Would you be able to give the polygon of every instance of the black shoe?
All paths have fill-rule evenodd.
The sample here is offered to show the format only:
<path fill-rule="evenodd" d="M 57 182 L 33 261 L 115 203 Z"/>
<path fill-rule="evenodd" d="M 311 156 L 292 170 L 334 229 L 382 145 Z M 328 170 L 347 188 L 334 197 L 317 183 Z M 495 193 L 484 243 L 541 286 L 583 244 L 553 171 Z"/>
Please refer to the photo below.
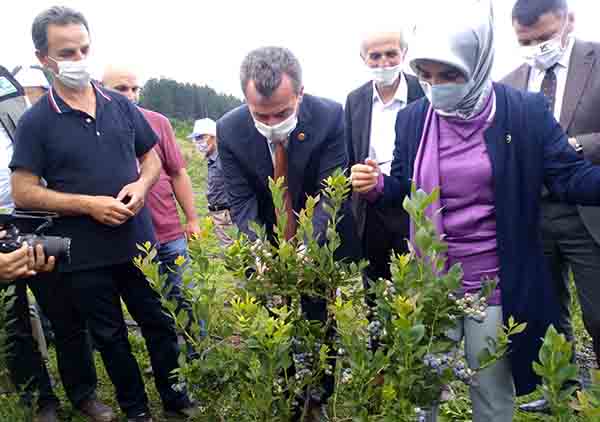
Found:
<path fill-rule="evenodd" d="M 33 419 L 34 422 L 58 422 L 57 410 L 58 410 L 58 403 L 50 403 L 39 408 L 35 415 Z"/>
<path fill-rule="evenodd" d="M 145 412 L 135 416 L 127 418 L 127 422 L 153 422 L 153 420 L 151 414 L 147 412 Z"/>
<path fill-rule="evenodd" d="M 200 407 L 197 403 L 193 402 L 180 409 L 176 409 L 164 408 L 164 414 L 165 418 L 169 419 L 173 419 L 184 420 L 194 418 L 198 416 L 202 413 Z"/>
<path fill-rule="evenodd" d="M 86 416 L 90 422 L 111 422 L 115 420 L 116 416 L 113 410 L 108 406 L 96 399 L 92 398 L 84 401 L 78 405 L 78 410 Z"/>
<path fill-rule="evenodd" d="M 545 399 L 541 399 L 526 403 L 519 406 L 519 410 L 530 413 L 538 413 L 551 414 L 551 410 L 549 402 Z"/>

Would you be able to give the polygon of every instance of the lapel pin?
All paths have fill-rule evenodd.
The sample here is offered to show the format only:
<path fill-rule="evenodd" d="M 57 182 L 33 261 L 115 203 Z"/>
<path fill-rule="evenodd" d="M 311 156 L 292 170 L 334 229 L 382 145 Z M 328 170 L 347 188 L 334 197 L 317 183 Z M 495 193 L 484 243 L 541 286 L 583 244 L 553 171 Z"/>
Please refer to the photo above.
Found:
<path fill-rule="evenodd" d="M 300 132 L 297 137 L 298 140 L 300 141 L 304 141 L 306 138 L 306 136 L 304 132 Z"/>
<path fill-rule="evenodd" d="M 512 142 L 512 136 L 511 134 L 507 134 L 506 137 L 506 143 L 509 144 Z"/>

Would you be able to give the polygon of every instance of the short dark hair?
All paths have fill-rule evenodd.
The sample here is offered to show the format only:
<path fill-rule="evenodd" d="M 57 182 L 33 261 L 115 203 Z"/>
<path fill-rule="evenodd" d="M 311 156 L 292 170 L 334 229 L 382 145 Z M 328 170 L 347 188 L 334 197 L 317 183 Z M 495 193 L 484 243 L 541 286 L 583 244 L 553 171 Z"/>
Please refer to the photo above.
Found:
<path fill-rule="evenodd" d="M 533 26 L 540 18 L 543 15 L 550 12 L 567 12 L 568 10 L 567 0 L 518 0 L 514 6 L 512 12 L 512 19 L 520 24 L 524 26 Z"/>
<path fill-rule="evenodd" d="M 62 6 L 53 6 L 37 15 L 32 25 L 32 39 L 36 50 L 45 55 L 48 51 L 48 29 L 49 25 L 65 26 L 71 24 L 79 24 L 84 26 L 89 33 L 89 27 L 87 21 L 82 13 L 70 8 Z"/>
<path fill-rule="evenodd" d="M 280 85 L 284 74 L 291 78 L 295 94 L 299 94 L 302 86 L 302 70 L 299 62 L 290 50 L 280 47 L 263 47 L 250 52 L 245 58 L 242 63 L 240 71 L 240 76 L 242 91 L 246 94 L 247 85 L 251 80 L 255 83 L 257 91 L 263 96 L 269 98 Z"/>

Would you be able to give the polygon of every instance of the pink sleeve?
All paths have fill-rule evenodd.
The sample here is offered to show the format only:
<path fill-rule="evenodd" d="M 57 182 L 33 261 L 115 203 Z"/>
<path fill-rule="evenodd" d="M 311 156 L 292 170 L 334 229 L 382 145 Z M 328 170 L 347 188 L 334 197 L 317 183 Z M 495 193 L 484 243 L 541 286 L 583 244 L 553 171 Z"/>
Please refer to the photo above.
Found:
<path fill-rule="evenodd" d="M 163 118 L 161 125 L 161 132 L 160 141 L 162 150 L 164 155 L 163 157 L 163 168 L 170 177 L 179 172 L 180 169 L 185 168 L 186 164 L 176 140 L 174 132 L 170 123 L 167 118 Z"/>
<path fill-rule="evenodd" d="M 380 197 L 383 192 L 384 184 L 384 177 L 382 173 L 380 173 L 378 178 L 377 185 L 370 191 L 363 194 L 362 195 L 363 198 L 370 203 L 374 202 Z"/>

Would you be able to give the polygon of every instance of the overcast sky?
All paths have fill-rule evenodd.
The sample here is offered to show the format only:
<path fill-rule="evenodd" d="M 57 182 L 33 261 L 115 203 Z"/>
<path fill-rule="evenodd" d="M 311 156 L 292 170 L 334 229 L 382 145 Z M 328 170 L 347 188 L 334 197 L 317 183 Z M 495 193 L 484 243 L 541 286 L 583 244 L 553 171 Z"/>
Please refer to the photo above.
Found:
<path fill-rule="evenodd" d="M 362 35 L 371 31 L 396 30 L 402 25 L 412 25 L 436 11 L 436 2 L 455 1 L 459 14 L 461 0 L 300 0 L 207 0 L 197 1 L 175 0 L 103 0 L 64 0 L 60 3 L 83 11 L 91 26 L 93 60 L 98 71 L 108 63 L 136 65 L 142 79 L 163 76 L 182 81 L 208 85 L 220 91 L 242 97 L 238 76 L 239 65 L 245 54 L 254 48 L 265 45 L 280 45 L 290 48 L 299 58 L 303 67 L 306 92 L 343 102 L 348 92 L 367 80 L 368 76 L 359 55 L 359 46 Z M 0 63 L 9 69 L 17 65 L 36 63 L 30 32 L 34 15 L 57 2 L 50 0 L 10 0 L 10 7 L 3 7 L 0 29 Z M 497 27 L 497 49 L 495 77 L 503 76 L 521 62 L 509 19 L 514 0 L 493 0 Z M 577 35 L 583 39 L 600 41 L 598 22 L 600 4 L 599 0 L 571 0 L 571 7 L 576 14 Z"/>

